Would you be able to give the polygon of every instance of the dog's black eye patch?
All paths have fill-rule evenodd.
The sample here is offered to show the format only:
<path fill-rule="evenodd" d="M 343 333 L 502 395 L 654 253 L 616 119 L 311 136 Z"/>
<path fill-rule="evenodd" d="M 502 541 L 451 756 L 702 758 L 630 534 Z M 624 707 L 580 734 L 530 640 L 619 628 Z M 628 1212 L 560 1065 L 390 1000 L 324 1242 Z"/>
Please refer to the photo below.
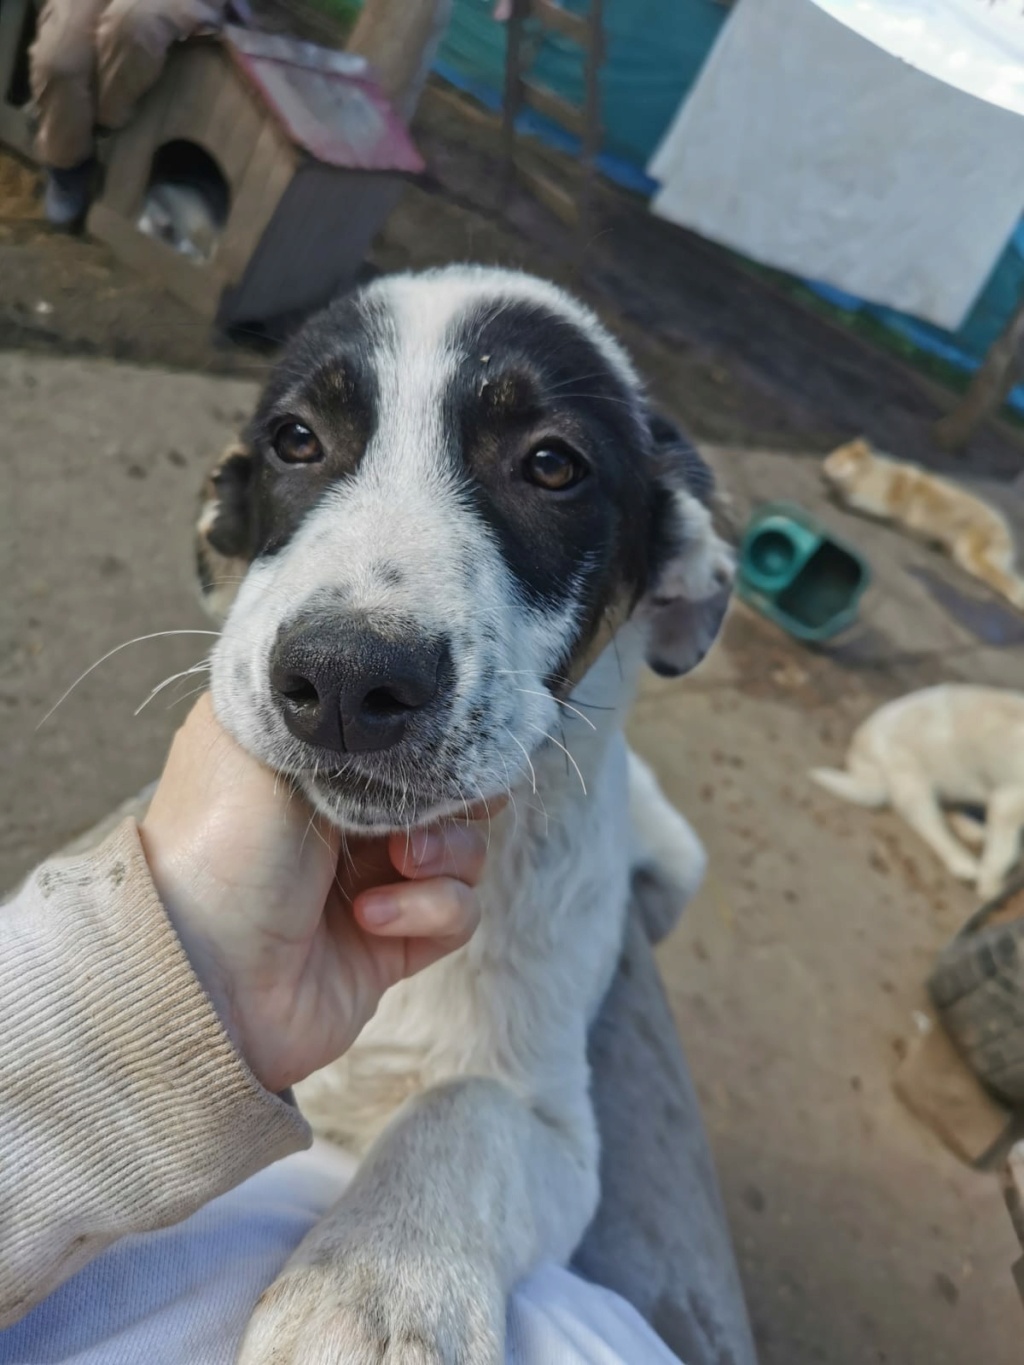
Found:
<path fill-rule="evenodd" d="M 258 464 L 253 486 L 254 555 L 269 555 L 281 550 L 332 485 L 356 474 L 372 437 L 379 415 L 379 398 L 374 356 L 390 333 L 388 319 L 370 303 L 352 297 L 341 299 L 311 321 L 294 339 L 271 375 L 250 429 Z"/>
<path fill-rule="evenodd" d="M 613 601 L 635 598 L 646 582 L 648 571 L 648 535 L 655 495 L 651 445 L 642 399 L 627 374 L 582 325 L 535 301 L 505 298 L 481 304 L 478 310 L 453 324 L 445 345 L 460 358 L 447 395 L 446 427 L 453 433 L 453 457 L 464 476 L 467 496 L 490 529 L 525 601 L 543 611 L 558 611 L 574 601 L 561 669 L 568 672 L 576 652 L 584 650 Z"/>
<path fill-rule="evenodd" d="M 539 410 L 540 396 L 530 375 L 516 371 L 504 372 L 493 379 L 485 371 L 480 383 L 479 394 L 482 408 L 490 414 L 528 415 Z"/>
<path fill-rule="evenodd" d="M 229 557 L 246 557 L 251 551 L 250 495 L 254 473 L 253 457 L 247 449 L 239 449 L 220 464 L 211 476 L 217 507 L 216 518 L 205 535 L 209 545 L 220 554 Z"/>

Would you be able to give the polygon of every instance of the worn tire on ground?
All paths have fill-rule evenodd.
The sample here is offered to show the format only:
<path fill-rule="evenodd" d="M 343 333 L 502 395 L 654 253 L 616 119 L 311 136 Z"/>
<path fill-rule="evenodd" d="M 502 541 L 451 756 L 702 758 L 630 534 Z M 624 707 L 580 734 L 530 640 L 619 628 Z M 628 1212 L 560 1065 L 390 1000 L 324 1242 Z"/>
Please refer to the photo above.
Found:
<path fill-rule="evenodd" d="M 927 986 L 941 1022 L 972 1070 L 997 1096 L 1015 1106 L 1024 1103 L 1024 917 L 992 925 L 989 920 L 1024 888 L 1024 881 L 1018 881 L 983 907 L 940 955 Z"/>

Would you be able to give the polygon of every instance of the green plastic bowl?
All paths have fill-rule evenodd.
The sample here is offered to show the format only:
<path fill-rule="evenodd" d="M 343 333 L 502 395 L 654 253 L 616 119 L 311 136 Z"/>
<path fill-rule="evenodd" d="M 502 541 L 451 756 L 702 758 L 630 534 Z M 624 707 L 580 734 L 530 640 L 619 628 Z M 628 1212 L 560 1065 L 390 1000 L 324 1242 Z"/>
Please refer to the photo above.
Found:
<path fill-rule="evenodd" d="M 860 599 L 870 580 L 870 568 L 857 549 L 837 539 L 803 509 L 792 504 L 776 503 L 759 508 L 748 523 L 741 542 L 737 589 L 739 596 L 794 637 L 811 642 L 826 641 L 850 626 L 856 618 Z"/>

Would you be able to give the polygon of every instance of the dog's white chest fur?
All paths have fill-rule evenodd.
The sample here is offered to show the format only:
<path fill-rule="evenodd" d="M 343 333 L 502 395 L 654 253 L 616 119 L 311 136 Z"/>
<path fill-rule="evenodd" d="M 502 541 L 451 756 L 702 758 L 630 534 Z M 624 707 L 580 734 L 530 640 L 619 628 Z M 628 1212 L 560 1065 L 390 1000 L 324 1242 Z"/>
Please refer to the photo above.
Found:
<path fill-rule="evenodd" d="M 493 823 L 485 878 L 481 885 L 482 923 L 468 947 L 391 990 L 356 1045 L 338 1063 L 313 1077 L 297 1090 L 301 1105 L 317 1132 L 360 1153 L 368 1147 L 401 1101 L 456 1076 L 483 1075 L 500 1078 L 512 1091 L 539 1109 L 557 1113 L 569 1092 L 579 1092 L 585 1052 L 585 1032 L 606 990 L 620 949 L 632 851 L 625 742 L 620 732 L 591 731 L 585 738 L 577 722 L 572 745 L 579 776 L 559 749 L 550 750 L 536 763 L 537 791 L 528 786 Z"/>

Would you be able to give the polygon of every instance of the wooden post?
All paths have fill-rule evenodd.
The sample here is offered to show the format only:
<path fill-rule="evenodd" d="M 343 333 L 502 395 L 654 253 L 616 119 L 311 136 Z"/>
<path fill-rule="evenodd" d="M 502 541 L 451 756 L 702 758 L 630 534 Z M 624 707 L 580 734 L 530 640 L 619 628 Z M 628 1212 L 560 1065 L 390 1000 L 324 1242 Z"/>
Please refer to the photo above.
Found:
<path fill-rule="evenodd" d="M 972 380 L 966 394 L 954 410 L 935 424 L 934 435 L 939 444 L 951 451 L 961 451 L 984 419 L 999 409 L 1013 384 L 1020 368 L 1022 344 L 1024 340 L 1024 296 L 1003 332 L 993 343 Z"/>
<path fill-rule="evenodd" d="M 416 110 L 438 48 L 451 16 L 453 0 L 366 0 L 345 50 L 364 56 L 372 67 L 384 92 L 405 122 L 410 122 Z"/>
<path fill-rule="evenodd" d="M 516 122 L 522 107 L 523 83 L 522 63 L 523 31 L 529 0 L 511 0 L 509 16 L 505 22 L 506 38 L 506 49 L 501 140 L 501 170 L 498 189 L 500 211 L 505 212 L 510 204 L 516 181 Z"/>

